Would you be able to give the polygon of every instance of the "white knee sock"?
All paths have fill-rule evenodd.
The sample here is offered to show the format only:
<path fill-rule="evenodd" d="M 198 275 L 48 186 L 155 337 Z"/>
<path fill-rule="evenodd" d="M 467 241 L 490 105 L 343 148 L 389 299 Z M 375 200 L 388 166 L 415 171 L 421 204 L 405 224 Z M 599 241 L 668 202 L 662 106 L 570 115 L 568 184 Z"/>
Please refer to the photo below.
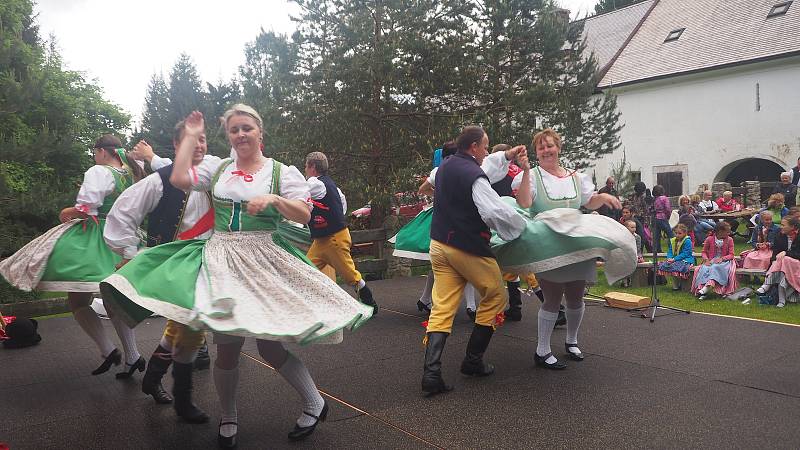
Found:
<path fill-rule="evenodd" d="M 302 362 L 292 354 L 290 352 L 287 359 L 278 371 L 291 386 L 299 393 L 302 398 L 304 412 L 319 416 L 324 406 L 324 401 L 308 371 Z M 297 421 L 297 425 L 303 427 L 309 426 L 315 423 L 315 419 L 306 414 L 301 414 Z"/>
<path fill-rule="evenodd" d="M 213 372 L 214 382 L 219 399 L 222 412 L 220 422 L 237 422 L 238 418 L 236 404 L 236 397 L 239 375 L 239 371 L 238 366 L 229 370 L 219 368 L 214 365 Z M 229 437 L 235 435 L 238 430 L 237 425 L 223 425 L 219 430 L 220 434 L 225 437 Z"/>
<path fill-rule="evenodd" d="M 477 291 L 474 286 L 469 283 L 467 283 L 463 292 L 463 297 L 467 308 L 473 311 L 477 311 L 476 303 L 477 303 L 476 299 Z"/>
<path fill-rule="evenodd" d="M 430 307 L 432 303 L 432 292 L 434 279 L 432 270 L 426 278 L 426 283 L 425 288 L 419 300 L 422 303 Z"/>
<path fill-rule="evenodd" d="M 167 336 L 162 336 L 162 337 L 159 344 L 162 348 L 170 352 L 171 353 L 173 349 L 172 343 L 165 337 Z"/>
<path fill-rule="evenodd" d="M 95 342 L 99 349 L 103 358 L 107 357 L 115 348 L 113 344 L 106 334 L 102 324 L 96 312 L 88 306 L 84 306 L 73 311 L 73 315 L 76 321 L 88 336 Z"/>
<path fill-rule="evenodd" d="M 118 318 L 112 316 L 110 319 L 122 344 L 125 355 L 126 364 L 133 365 L 141 356 L 138 351 L 137 345 L 135 339 L 135 332 L 125 324 Z"/>
<path fill-rule="evenodd" d="M 540 356 L 544 356 L 551 352 L 551 348 L 550 341 L 552 333 L 558 317 L 558 313 L 545 311 L 544 309 L 540 308 L 538 314 L 538 340 L 536 353 Z M 550 364 L 554 363 L 557 359 L 551 356 L 546 362 Z"/>
<path fill-rule="evenodd" d="M 778 306 L 784 306 L 786 302 L 786 290 L 783 286 L 779 285 L 778 286 Z"/>
<path fill-rule="evenodd" d="M 580 308 L 574 309 L 565 308 L 565 314 L 567 321 L 567 329 L 566 344 L 578 344 L 577 337 L 579 329 L 585 310 L 585 303 Z"/>

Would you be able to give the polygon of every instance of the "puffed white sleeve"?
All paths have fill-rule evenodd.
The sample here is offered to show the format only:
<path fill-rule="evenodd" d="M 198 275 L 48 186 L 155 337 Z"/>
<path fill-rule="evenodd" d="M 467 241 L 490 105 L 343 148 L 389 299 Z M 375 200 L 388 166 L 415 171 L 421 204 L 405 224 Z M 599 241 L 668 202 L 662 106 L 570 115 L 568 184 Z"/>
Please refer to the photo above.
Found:
<path fill-rule="evenodd" d="M 307 181 L 309 190 L 309 195 L 311 199 L 318 200 L 324 198 L 327 193 L 327 189 L 324 183 L 320 181 L 317 177 L 309 177 Z"/>
<path fill-rule="evenodd" d="M 524 172 L 521 172 L 515 176 L 512 181 L 511 187 L 513 191 L 517 191 L 521 185 Z M 531 189 L 532 199 L 535 199 L 537 194 L 536 189 L 536 185 L 534 176 L 533 169 L 531 169 L 529 179 L 530 177 L 530 183 Z"/>
<path fill-rule="evenodd" d="M 582 206 L 587 204 L 596 193 L 595 186 L 590 176 L 581 172 L 577 173 L 580 184 L 581 202 Z"/>
<path fill-rule="evenodd" d="M 150 168 L 154 171 L 172 164 L 172 160 L 169 158 L 164 158 L 154 154 L 150 162 Z"/>
<path fill-rule="evenodd" d="M 86 214 L 94 216 L 98 214 L 98 209 L 103 203 L 106 196 L 113 192 L 115 185 L 114 177 L 108 168 L 96 164 L 85 172 L 83 182 L 76 199 L 75 208 Z"/>
<path fill-rule="evenodd" d="M 193 190 L 202 191 L 207 191 L 211 189 L 211 183 L 214 175 L 222 164 L 224 160 L 212 155 L 206 155 L 201 163 L 188 169 Z"/>
<path fill-rule="evenodd" d="M 427 180 L 431 185 L 435 186 L 435 177 L 438 170 L 438 167 L 434 168 L 433 168 L 428 177 Z"/>
<path fill-rule="evenodd" d="M 159 174 L 155 173 L 146 177 L 123 192 L 115 202 L 107 217 L 103 235 L 105 242 L 114 252 L 129 260 L 136 256 L 138 249 L 139 239 L 137 235 L 137 229 L 141 224 L 146 216 L 155 209 L 163 194 L 163 185 Z"/>
<path fill-rule="evenodd" d="M 489 179 L 490 184 L 493 184 L 503 179 L 508 173 L 510 160 L 509 162 L 505 156 L 505 152 L 495 152 L 485 157 L 481 165 L 481 168 Z"/>
<path fill-rule="evenodd" d="M 480 177 L 472 184 L 472 199 L 478 210 L 480 216 L 487 226 L 497 232 L 500 238 L 506 241 L 510 241 L 515 239 L 520 236 L 526 225 L 525 219 L 513 208 L 502 201 L 496 191 L 492 188 L 487 179 Z"/>
<path fill-rule="evenodd" d="M 303 200 L 308 206 L 311 209 L 309 185 L 305 178 L 295 166 L 288 166 L 284 165 L 281 167 L 280 184 L 280 196 L 290 200 Z"/>
<path fill-rule="evenodd" d="M 337 186 L 337 190 L 339 194 L 342 205 L 343 210 L 343 214 L 346 215 L 347 213 L 347 202 L 346 197 L 342 191 Z"/>

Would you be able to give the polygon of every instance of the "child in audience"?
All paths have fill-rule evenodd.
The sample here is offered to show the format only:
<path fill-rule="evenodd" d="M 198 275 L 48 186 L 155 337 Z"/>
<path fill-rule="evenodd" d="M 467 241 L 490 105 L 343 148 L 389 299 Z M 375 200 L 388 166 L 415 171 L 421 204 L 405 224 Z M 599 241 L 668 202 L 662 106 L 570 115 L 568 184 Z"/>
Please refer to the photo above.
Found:
<path fill-rule="evenodd" d="M 743 251 L 741 254 L 744 268 L 768 270 L 772 256 L 772 248 L 775 242 L 776 237 L 780 232 L 780 226 L 773 222 L 773 212 L 766 210 L 759 213 L 759 223 L 754 229 L 749 243 L 753 249 Z"/>
<path fill-rule="evenodd" d="M 776 244 L 772 251 L 780 251 L 775 256 L 775 260 L 769 268 L 764 284 L 755 291 L 760 294 L 764 294 L 773 286 L 777 286 L 778 307 L 784 307 L 787 301 L 795 304 L 800 298 L 798 291 L 800 287 L 800 241 L 797 237 L 800 230 L 800 216 L 794 215 L 789 215 L 781 221 L 781 233 L 786 239 L 776 238 Z M 784 245 L 779 244 L 782 240 Z"/>
<path fill-rule="evenodd" d="M 731 230 L 730 225 L 726 222 L 721 222 L 716 225 L 714 234 L 710 235 L 704 242 L 702 255 L 703 263 L 695 267 L 692 285 L 692 291 L 702 301 L 713 291 L 722 296 L 728 295 L 736 290 L 738 286 L 737 280 L 735 275 L 736 267 L 734 260 L 734 242 L 730 236 Z"/>
<path fill-rule="evenodd" d="M 693 245 L 690 236 L 688 236 L 688 229 L 684 224 L 678 223 L 672 230 L 674 235 L 668 242 L 667 259 L 658 264 L 658 274 L 660 275 L 673 277 L 673 290 L 680 290 L 682 281 L 688 279 L 694 267 Z"/>

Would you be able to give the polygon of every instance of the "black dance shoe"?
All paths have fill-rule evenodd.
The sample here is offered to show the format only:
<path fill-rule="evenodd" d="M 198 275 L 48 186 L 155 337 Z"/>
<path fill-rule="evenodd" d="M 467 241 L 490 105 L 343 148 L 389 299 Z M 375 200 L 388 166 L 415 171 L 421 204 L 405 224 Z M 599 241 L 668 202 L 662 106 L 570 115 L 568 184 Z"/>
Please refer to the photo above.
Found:
<path fill-rule="evenodd" d="M 218 433 L 218 446 L 221 448 L 237 448 L 237 434 L 228 437 L 224 436 L 220 433 Z M 225 425 L 237 425 L 237 433 L 238 431 L 238 423 L 234 421 L 228 421 L 224 422 L 220 421 L 219 428 Z"/>
<path fill-rule="evenodd" d="M 196 358 L 194 361 L 193 366 L 194 370 L 197 371 L 208 369 L 210 365 L 211 360 L 209 355 L 207 343 L 204 342 L 202 346 L 198 351 Z"/>
<path fill-rule="evenodd" d="M 521 321 L 522 318 L 521 309 L 517 308 L 510 308 L 504 312 L 505 320 L 512 321 Z"/>
<path fill-rule="evenodd" d="M 371 290 L 365 285 L 361 288 L 357 290 L 357 294 L 360 301 L 364 304 L 373 307 L 373 315 L 377 315 L 379 307 L 373 297 Z"/>
<path fill-rule="evenodd" d="M 559 310 L 557 319 L 554 325 L 554 327 L 566 325 L 567 321 L 565 313 L 562 305 L 560 309 Z"/>
<path fill-rule="evenodd" d="M 418 310 L 421 312 L 423 312 L 423 311 L 429 314 L 431 311 L 431 310 L 430 306 L 418 300 L 417 305 Z"/>
<path fill-rule="evenodd" d="M 476 318 L 476 311 L 470 308 L 466 308 L 466 313 L 471 320 L 474 321 Z"/>
<path fill-rule="evenodd" d="M 537 366 L 542 367 L 553 370 L 559 370 L 566 369 L 567 365 L 556 359 L 555 363 L 548 363 L 546 362 L 551 356 L 556 357 L 551 353 L 546 354 L 548 355 L 540 356 L 535 353 L 534 356 L 534 361 Z"/>
<path fill-rule="evenodd" d="M 580 350 L 577 344 L 572 344 L 566 343 L 565 346 L 567 353 L 567 355 L 571 360 L 576 361 L 582 361 L 584 360 L 584 356 Z M 578 353 L 574 353 L 569 349 L 574 348 L 578 350 Z"/>
<path fill-rule="evenodd" d="M 134 372 L 138 370 L 140 372 L 144 372 L 146 367 L 146 361 L 140 356 L 138 360 L 132 365 L 126 363 L 125 366 L 129 369 L 126 371 L 120 372 L 115 375 L 116 379 L 126 379 L 131 378 Z"/>
<path fill-rule="evenodd" d="M 303 414 L 313 418 L 316 420 L 311 426 L 302 427 L 296 424 L 293 430 L 288 435 L 288 439 L 291 441 L 297 441 L 305 439 L 313 433 L 317 425 L 321 421 L 325 421 L 328 413 L 328 405 L 325 400 L 322 410 L 318 416 L 304 411 Z"/>
<path fill-rule="evenodd" d="M 98 368 L 91 372 L 92 375 L 98 375 L 106 372 L 110 369 L 112 365 L 120 365 L 122 359 L 121 354 L 118 349 L 115 348 L 105 359 L 104 361 Z"/>

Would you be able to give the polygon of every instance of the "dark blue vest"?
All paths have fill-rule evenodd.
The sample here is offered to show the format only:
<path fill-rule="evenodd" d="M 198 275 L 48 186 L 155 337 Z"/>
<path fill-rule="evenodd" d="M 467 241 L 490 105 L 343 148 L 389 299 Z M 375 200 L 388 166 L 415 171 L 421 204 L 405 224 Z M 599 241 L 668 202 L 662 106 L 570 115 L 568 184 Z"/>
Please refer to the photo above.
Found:
<path fill-rule="evenodd" d="M 431 228 L 431 239 L 441 242 L 477 256 L 494 257 L 490 249 L 489 242 L 491 235 L 488 227 L 482 220 L 472 199 L 472 186 L 477 179 L 482 177 L 488 179 L 474 158 L 468 154 L 456 153 L 443 161 L 436 174 L 435 181 L 435 188 L 434 207 Z"/>
<path fill-rule="evenodd" d="M 169 180 L 174 165 L 171 164 L 155 171 L 159 174 L 163 187 L 163 194 L 161 199 L 155 209 L 149 214 L 148 219 L 147 233 L 148 237 L 146 246 L 151 247 L 172 241 L 176 239 L 188 196 L 185 192 L 173 186 Z"/>
<path fill-rule="evenodd" d="M 491 185 L 494 190 L 501 196 L 513 196 L 512 183 L 513 179 L 510 175 L 506 174 L 506 176 L 501 180 Z"/>
<path fill-rule="evenodd" d="M 314 204 L 309 224 L 310 234 L 312 238 L 318 238 L 331 235 L 347 227 L 342 209 L 343 207 L 338 191 L 337 187 L 332 179 L 327 175 L 323 175 L 316 178 L 326 186 L 326 194 L 322 199 L 314 200 Z"/>

